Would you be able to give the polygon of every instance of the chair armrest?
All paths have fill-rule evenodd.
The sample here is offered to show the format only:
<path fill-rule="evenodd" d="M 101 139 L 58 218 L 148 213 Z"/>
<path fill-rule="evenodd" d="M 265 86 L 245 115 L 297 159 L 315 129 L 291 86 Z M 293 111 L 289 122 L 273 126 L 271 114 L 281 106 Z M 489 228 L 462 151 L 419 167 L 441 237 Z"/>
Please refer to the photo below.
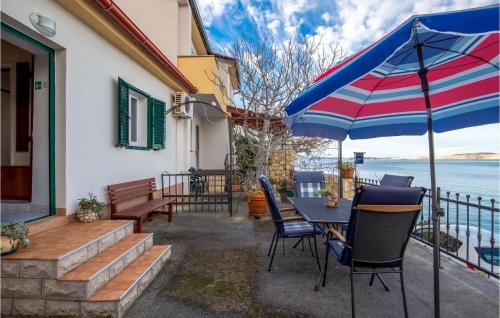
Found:
<path fill-rule="evenodd" d="M 333 228 L 329 228 L 329 233 L 336 237 L 337 239 L 345 245 L 346 245 L 346 240 L 344 236 L 339 232 L 335 229 Z"/>
<path fill-rule="evenodd" d="M 290 208 L 281 208 L 280 211 L 283 212 L 287 212 L 296 211 L 296 208 L 292 207 L 288 207 Z"/>
<path fill-rule="evenodd" d="M 290 221 L 296 221 L 303 220 L 305 219 L 301 216 L 291 216 L 289 217 L 284 217 L 281 219 L 285 222 Z"/>

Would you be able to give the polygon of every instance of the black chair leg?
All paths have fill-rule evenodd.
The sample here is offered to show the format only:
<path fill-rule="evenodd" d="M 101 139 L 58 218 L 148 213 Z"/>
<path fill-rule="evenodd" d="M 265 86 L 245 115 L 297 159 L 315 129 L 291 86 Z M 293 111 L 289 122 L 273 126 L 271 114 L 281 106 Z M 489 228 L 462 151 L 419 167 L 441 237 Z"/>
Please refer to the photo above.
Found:
<path fill-rule="evenodd" d="M 379 280 L 382 284 L 384 288 L 387 292 L 390 292 L 390 290 L 383 279 L 381 277 L 378 273 L 375 273 L 375 275 Z"/>
<path fill-rule="evenodd" d="M 282 238 L 282 247 L 283 257 L 285 257 L 285 240 L 286 239 Z"/>
<path fill-rule="evenodd" d="M 372 286 L 373 285 L 374 277 L 375 279 L 375 274 L 374 272 L 371 276 L 369 284 L 369 286 Z"/>
<path fill-rule="evenodd" d="M 302 242 L 303 245 L 303 238 L 301 238 L 293 245 L 292 249 L 293 247 L 294 249 Z"/>
<path fill-rule="evenodd" d="M 272 247 L 276 238 L 277 232 L 276 234 L 276 230 L 273 235 L 273 237 L 270 245 L 269 248 L 267 255 L 269 257 L 271 253 Z"/>
<path fill-rule="evenodd" d="M 403 269 L 401 266 L 400 278 L 401 282 L 401 288 L 403 300 L 404 310 L 405 314 L 405 318 L 408 318 L 408 313 L 406 297 L 404 284 Z"/>
<path fill-rule="evenodd" d="M 277 235 L 274 245 L 274 246 L 271 257 L 268 268 L 268 271 L 271 271 L 272 264 L 274 259 L 275 254 L 279 239 L 279 236 Z"/>
<path fill-rule="evenodd" d="M 353 276 L 354 278 L 353 270 L 351 266 L 350 278 L 351 282 L 351 307 L 352 318 L 355 318 L 355 300 L 354 285 Z"/>
<path fill-rule="evenodd" d="M 308 239 L 308 241 L 310 249 L 312 256 L 313 258 L 315 255 L 313 251 L 310 239 L 310 237 L 306 238 Z"/>
<path fill-rule="evenodd" d="M 321 273 L 321 267 L 319 257 L 317 246 L 317 240 L 315 234 L 313 237 L 314 243 L 314 247 L 316 258 L 316 260 L 318 268 L 320 271 Z"/>
<path fill-rule="evenodd" d="M 322 286 L 325 287 L 326 283 L 326 278 L 327 274 L 328 264 L 329 251 L 328 244 L 326 247 L 325 264 L 324 262 L 323 273 L 323 279 Z"/>

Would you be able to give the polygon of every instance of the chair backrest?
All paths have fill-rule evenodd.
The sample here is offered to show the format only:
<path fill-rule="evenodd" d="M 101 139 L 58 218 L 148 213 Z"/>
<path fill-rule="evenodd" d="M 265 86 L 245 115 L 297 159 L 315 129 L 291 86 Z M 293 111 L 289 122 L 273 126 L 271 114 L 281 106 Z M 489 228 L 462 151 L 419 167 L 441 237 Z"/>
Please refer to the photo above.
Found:
<path fill-rule="evenodd" d="M 293 173 L 294 185 L 294 195 L 297 197 L 320 197 L 319 190 L 325 188 L 325 176 L 323 171 L 296 171 Z"/>
<path fill-rule="evenodd" d="M 411 184 L 414 178 L 413 176 L 403 176 L 395 175 L 385 174 L 381 180 L 380 181 L 380 186 L 404 187 L 409 187 Z"/>
<path fill-rule="evenodd" d="M 352 211 L 346 235 L 346 242 L 352 249 L 345 247 L 339 258 L 339 262 L 345 265 L 349 264 L 352 260 L 359 263 L 399 266 L 395 263 L 402 261 L 406 246 L 420 211 L 422 202 L 426 189 L 419 187 L 389 187 L 361 186 L 357 190 L 353 203 Z"/>
<path fill-rule="evenodd" d="M 272 186 L 267 177 L 262 174 L 259 178 L 260 183 L 266 197 L 270 211 L 272 217 L 277 229 L 278 233 L 283 234 L 284 230 L 281 213 L 277 202 L 274 193 Z"/>

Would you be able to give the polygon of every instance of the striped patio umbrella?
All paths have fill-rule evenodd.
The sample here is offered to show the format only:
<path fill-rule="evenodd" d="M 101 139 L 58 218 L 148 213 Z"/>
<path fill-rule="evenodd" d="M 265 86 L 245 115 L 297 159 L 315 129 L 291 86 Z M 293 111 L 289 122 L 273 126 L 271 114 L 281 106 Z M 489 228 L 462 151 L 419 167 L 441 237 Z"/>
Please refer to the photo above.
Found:
<path fill-rule="evenodd" d="M 431 180 L 434 257 L 434 295 L 435 317 L 439 317 L 439 229 L 437 222 L 440 214 L 436 198 L 436 187 L 433 133 L 499 122 L 499 5 L 435 14 L 415 15 L 378 41 L 324 73 L 314 83 L 287 106 L 283 120 L 294 135 L 330 138 L 342 141 L 348 136 L 352 139 L 359 139 L 389 136 L 428 134 Z"/>

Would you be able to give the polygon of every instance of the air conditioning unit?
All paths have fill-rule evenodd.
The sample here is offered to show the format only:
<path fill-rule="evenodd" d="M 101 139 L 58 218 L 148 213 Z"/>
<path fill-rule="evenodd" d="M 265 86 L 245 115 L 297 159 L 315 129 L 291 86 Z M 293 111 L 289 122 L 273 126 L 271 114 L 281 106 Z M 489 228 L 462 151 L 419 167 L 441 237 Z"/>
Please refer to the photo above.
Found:
<path fill-rule="evenodd" d="M 173 116 L 180 118 L 187 119 L 192 119 L 194 116 L 194 110 L 193 99 L 187 94 L 183 92 L 176 92 L 175 97 L 175 104 L 174 106 L 181 104 L 181 106 L 175 108 L 173 112 Z"/>

